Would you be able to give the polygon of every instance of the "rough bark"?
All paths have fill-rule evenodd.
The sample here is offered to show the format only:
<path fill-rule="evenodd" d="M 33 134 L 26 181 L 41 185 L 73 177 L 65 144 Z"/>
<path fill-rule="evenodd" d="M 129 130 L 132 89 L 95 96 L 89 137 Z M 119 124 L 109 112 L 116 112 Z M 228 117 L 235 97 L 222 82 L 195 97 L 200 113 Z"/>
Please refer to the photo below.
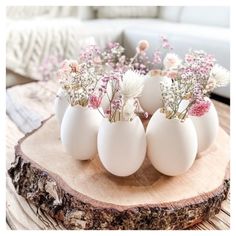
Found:
<path fill-rule="evenodd" d="M 229 165 L 226 171 L 225 175 L 221 185 L 212 191 L 199 195 L 195 197 L 179 201 L 163 203 L 153 204 L 125 206 L 112 204 L 104 202 L 97 201 L 77 192 L 72 189 L 58 176 L 43 168 L 26 156 L 21 148 L 21 144 L 31 135 L 43 126 L 47 120 L 45 120 L 39 128 L 26 135 L 24 138 L 20 139 L 15 148 L 15 160 L 8 171 L 8 173 L 18 194 L 24 197 L 38 208 L 43 210 L 56 220 L 61 222 L 67 229 L 121 229 L 125 230 L 152 229 L 158 229 L 162 230 L 171 229 L 186 229 L 204 220 L 207 220 L 219 212 L 221 208 L 221 204 L 227 197 L 230 185 L 229 170 Z"/>
<path fill-rule="evenodd" d="M 50 174 L 43 170 L 36 167 L 32 164 L 20 154 L 16 153 L 15 161 L 12 165 L 8 172 L 12 180 L 16 190 L 19 194 L 30 201 L 38 207 L 46 211 L 52 217 L 60 221 L 68 229 L 184 229 L 202 221 L 208 219 L 216 214 L 220 211 L 222 201 L 226 199 L 229 188 L 229 178 L 226 176 L 221 186 L 220 186 L 212 192 L 199 197 L 195 199 L 189 199 L 171 203 L 154 205 L 141 205 L 121 208 L 121 209 L 110 207 L 98 207 L 90 203 L 78 198 L 78 196 L 74 196 L 67 192 L 62 188 L 61 184 L 54 180 Z"/>

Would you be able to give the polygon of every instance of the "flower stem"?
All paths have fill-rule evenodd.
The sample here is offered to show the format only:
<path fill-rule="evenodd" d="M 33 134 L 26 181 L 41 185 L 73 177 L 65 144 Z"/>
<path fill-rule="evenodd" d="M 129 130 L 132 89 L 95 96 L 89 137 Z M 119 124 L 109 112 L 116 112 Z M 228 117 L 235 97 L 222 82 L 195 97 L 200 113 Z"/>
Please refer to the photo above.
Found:
<path fill-rule="evenodd" d="M 129 67 L 130 67 L 139 54 L 137 51 L 135 55 L 133 58 L 132 57 L 128 66 Z"/>
<path fill-rule="evenodd" d="M 99 108 L 97 108 L 98 112 L 101 114 L 103 118 L 105 118 L 104 114 L 101 112 Z"/>

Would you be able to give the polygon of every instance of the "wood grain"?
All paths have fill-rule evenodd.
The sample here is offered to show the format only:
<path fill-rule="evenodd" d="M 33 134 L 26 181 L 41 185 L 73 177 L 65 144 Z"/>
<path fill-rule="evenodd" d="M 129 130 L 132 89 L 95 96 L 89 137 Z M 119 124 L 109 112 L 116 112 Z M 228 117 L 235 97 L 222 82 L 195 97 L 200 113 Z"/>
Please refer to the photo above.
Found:
<path fill-rule="evenodd" d="M 44 83 L 33 83 L 22 86 L 17 86 L 10 89 L 8 91 L 12 98 L 12 103 L 17 102 L 19 106 L 24 104 L 27 108 L 33 107 L 37 112 L 37 109 L 41 118 L 45 118 L 52 113 L 52 98 L 55 93 L 57 89 L 57 85 L 53 82 L 46 82 Z M 26 201 L 27 206 L 24 207 L 25 213 L 17 214 L 18 211 L 16 211 L 17 207 L 20 208 L 20 204 L 25 198 L 19 198 L 21 199 L 7 204 L 7 218 L 8 227 L 13 228 L 20 229 L 20 225 L 24 226 L 23 218 L 29 219 L 33 218 L 31 214 L 32 212 L 36 217 L 37 221 L 42 223 L 42 224 L 38 229 L 49 228 L 47 229 L 61 228 L 65 228 L 62 226 L 58 226 L 58 222 L 51 223 L 52 219 L 48 220 L 50 217 L 45 218 L 46 213 L 40 209 L 36 215 L 36 211 L 33 211 Z M 219 214 L 209 220 L 195 226 L 191 229 L 229 229 L 230 209 L 230 195 L 228 198 L 223 204 Z M 219 115 L 220 123 L 224 128 L 229 134 L 229 106 L 216 102 L 214 102 Z M 18 137 L 14 134 L 19 132 L 16 126 L 10 125 L 9 130 L 11 130 L 7 139 L 7 149 L 12 151 L 7 153 L 7 160 L 13 159 L 13 154 L 12 152 L 15 140 L 12 140 L 15 135 L 17 139 L 24 134 L 20 132 Z M 11 194 L 14 198 L 18 197 L 13 188 L 13 191 L 8 191 L 7 194 Z M 31 116 L 30 110 L 27 115 L 28 117 L 28 123 L 31 123 L 33 120 Z M 9 215 L 14 216 L 14 220 L 11 220 L 11 224 L 9 224 Z M 12 107 L 8 108 L 9 114 L 13 109 Z M 11 189 L 8 185 L 6 189 Z M 41 95 L 46 94 L 46 97 Z M 48 223 L 43 224 L 43 221 Z M 40 218 L 44 220 L 41 222 Z M 17 224 L 18 221 L 21 224 Z M 9 123 L 11 121 L 8 119 Z M 17 206 L 16 208 L 12 206 Z M 18 101 L 21 100 L 21 103 Z M 27 103 L 30 105 L 26 105 Z"/>
<path fill-rule="evenodd" d="M 141 168 L 135 174 L 125 178 L 119 178 L 108 173 L 101 164 L 97 155 L 90 161 L 77 161 L 63 151 L 63 147 L 59 138 L 59 128 L 54 117 L 47 121 L 44 125 L 16 147 L 16 155 L 28 156 L 29 160 L 36 163 L 44 169 L 61 177 L 65 183 L 72 189 L 84 195 L 102 202 L 120 205 L 132 205 L 161 203 L 177 201 L 194 197 L 204 193 L 212 191 L 220 186 L 224 178 L 229 161 L 229 139 L 227 134 L 221 128 L 215 144 L 206 152 L 199 156 L 192 167 L 186 174 L 172 178 L 161 174 L 154 169 L 147 158 Z M 170 194 L 173 190 L 176 194 Z"/>
<path fill-rule="evenodd" d="M 18 193 L 37 206 L 45 210 L 53 218 L 60 221 L 66 228 L 73 229 L 184 229 L 211 217 L 219 212 L 222 201 L 226 198 L 229 188 L 229 137 L 221 128 L 216 141 L 208 151 L 199 155 L 191 169 L 185 174 L 175 177 L 168 177 L 157 172 L 152 166 L 147 158 L 138 172 L 128 178 L 120 178 L 108 174 L 101 164 L 97 156 L 90 161 L 83 162 L 73 159 L 64 152 L 59 136 L 59 129 L 54 117 L 48 120 L 40 127 L 20 140 L 16 148 L 16 159 L 9 170 L 9 174 Z"/>

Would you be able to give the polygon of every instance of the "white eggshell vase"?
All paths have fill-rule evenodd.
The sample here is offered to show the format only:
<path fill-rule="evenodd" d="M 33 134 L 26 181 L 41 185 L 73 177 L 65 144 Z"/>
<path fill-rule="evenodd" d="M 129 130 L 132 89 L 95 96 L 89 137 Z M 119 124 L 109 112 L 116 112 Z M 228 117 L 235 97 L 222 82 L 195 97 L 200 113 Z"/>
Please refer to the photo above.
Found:
<path fill-rule="evenodd" d="M 191 116 L 190 117 L 196 129 L 198 141 L 198 153 L 202 152 L 208 149 L 214 142 L 217 136 L 219 128 L 219 121 L 217 112 L 214 105 L 209 98 L 205 98 L 211 102 L 211 105 L 209 111 L 202 116 L 199 117 Z"/>
<path fill-rule="evenodd" d="M 61 125 L 61 124 L 64 114 L 66 110 L 69 105 L 67 98 L 66 92 L 61 88 L 60 88 L 57 93 L 57 95 L 54 102 L 54 110 L 56 119 L 59 125 L 60 127 Z"/>
<path fill-rule="evenodd" d="M 80 160 L 87 160 L 93 158 L 97 153 L 97 135 L 99 126 L 103 118 L 102 117 L 97 110 L 95 110 L 77 105 L 78 106 L 69 106 L 66 111 L 63 118 L 61 126 L 61 140 L 63 145 L 66 152 L 74 158 Z"/>
<path fill-rule="evenodd" d="M 98 136 L 98 151 L 99 157 L 103 165 L 107 171 L 117 176 L 122 176 L 120 177 L 128 176 L 134 173 L 139 169 L 143 162 L 146 154 L 146 142 L 145 131 L 141 121 L 139 117 L 135 117 L 132 121 L 120 121 L 112 123 L 105 119 L 103 121 L 99 129 Z"/>
<path fill-rule="evenodd" d="M 196 157 L 197 151 L 197 135 L 193 124 L 191 119 L 187 118 L 184 122 L 181 122 L 177 119 L 167 119 L 164 114 L 157 110 L 153 115 L 150 120 L 148 124 L 146 132 L 147 140 L 147 153 L 150 160 L 154 167 L 160 172 L 166 175 L 172 176 L 176 176 L 185 173 L 192 165 Z"/>
<path fill-rule="evenodd" d="M 158 109 L 162 107 L 163 103 L 162 104 L 162 99 L 160 87 L 160 82 L 163 78 L 164 77 L 156 76 L 152 76 L 150 75 L 146 77 L 144 81 L 144 85 L 142 93 L 140 97 L 139 96 L 139 101 L 141 106 L 145 112 L 148 112 L 148 114 L 152 114 Z"/>

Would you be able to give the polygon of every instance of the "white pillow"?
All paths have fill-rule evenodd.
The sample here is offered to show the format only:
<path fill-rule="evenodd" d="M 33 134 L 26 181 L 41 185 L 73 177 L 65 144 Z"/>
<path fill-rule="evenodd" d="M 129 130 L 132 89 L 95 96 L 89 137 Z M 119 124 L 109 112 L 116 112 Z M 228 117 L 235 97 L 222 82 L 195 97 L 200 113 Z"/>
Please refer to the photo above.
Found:
<path fill-rule="evenodd" d="M 223 27 L 229 27 L 230 17 L 230 9 L 229 7 L 215 6 L 205 6 L 203 7 L 196 6 L 192 7 L 183 7 L 180 18 L 180 22 L 185 23 L 190 23 L 204 25 L 209 25 Z"/>
<path fill-rule="evenodd" d="M 97 18 L 155 18 L 158 16 L 159 8 L 160 7 L 154 6 L 103 6 L 99 7 L 94 7 L 95 10 L 97 14 Z"/>

